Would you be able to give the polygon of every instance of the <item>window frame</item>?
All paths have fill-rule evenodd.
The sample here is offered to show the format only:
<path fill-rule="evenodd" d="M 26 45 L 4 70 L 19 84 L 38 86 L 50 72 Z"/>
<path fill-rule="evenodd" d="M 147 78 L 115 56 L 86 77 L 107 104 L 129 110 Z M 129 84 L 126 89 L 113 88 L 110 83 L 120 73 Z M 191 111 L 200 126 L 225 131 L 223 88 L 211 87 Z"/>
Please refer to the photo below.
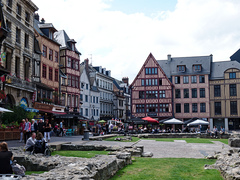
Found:
<path fill-rule="evenodd" d="M 192 98 L 197 98 L 197 88 L 192 88 Z M 195 95 L 196 95 L 196 96 L 195 97 Z"/>
<path fill-rule="evenodd" d="M 48 79 L 52 81 L 53 79 L 53 68 L 51 67 L 49 67 L 49 78 Z"/>
<path fill-rule="evenodd" d="M 221 97 L 221 85 L 214 85 L 214 97 Z"/>
<path fill-rule="evenodd" d="M 230 101 L 230 114 L 233 115 L 238 115 L 237 102 L 238 101 Z"/>
<path fill-rule="evenodd" d="M 199 104 L 195 103 L 192 103 L 192 113 L 198 113 L 198 106 L 197 105 Z"/>
<path fill-rule="evenodd" d="M 42 64 L 42 76 L 43 78 L 47 78 L 47 68 L 46 64 Z"/>
<path fill-rule="evenodd" d="M 199 90 L 200 96 L 198 97 L 202 98 L 205 98 L 206 96 L 205 92 L 205 88 L 200 88 Z"/>
<path fill-rule="evenodd" d="M 229 72 L 229 79 L 236 79 L 236 72 Z"/>
<path fill-rule="evenodd" d="M 221 115 L 222 114 L 221 111 L 221 101 L 219 102 L 214 102 L 214 111 L 215 115 Z M 219 107 L 219 105 L 220 105 L 220 106 Z"/>
<path fill-rule="evenodd" d="M 235 84 L 229 84 L 229 95 L 232 96 L 237 96 L 237 85 Z"/>

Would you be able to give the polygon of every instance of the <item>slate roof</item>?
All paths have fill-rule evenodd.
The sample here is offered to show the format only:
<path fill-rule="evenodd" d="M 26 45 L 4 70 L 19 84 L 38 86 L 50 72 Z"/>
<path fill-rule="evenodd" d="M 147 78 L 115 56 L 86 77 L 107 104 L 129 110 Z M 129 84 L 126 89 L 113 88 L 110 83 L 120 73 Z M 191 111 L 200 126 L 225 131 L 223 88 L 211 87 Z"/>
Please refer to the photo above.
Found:
<path fill-rule="evenodd" d="M 231 56 L 230 57 L 231 61 L 236 61 L 240 62 L 240 49 L 239 49 Z"/>
<path fill-rule="evenodd" d="M 63 49 L 67 48 L 66 49 L 72 50 L 71 46 L 70 48 L 69 42 L 75 43 L 77 42 L 72 39 L 70 39 L 66 32 L 64 30 L 60 30 L 60 31 L 54 33 L 54 37 L 56 41 L 60 44 L 61 44 L 61 48 Z M 77 49 L 75 46 L 75 52 L 80 55 L 82 54 L 77 50 Z"/>
<path fill-rule="evenodd" d="M 217 79 L 224 79 L 224 72 L 230 68 L 235 68 L 240 70 L 240 63 L 236 61 L 222 61 L 218 62 L 213 62 L 212 65 L 212 70 L 210 79 L 212 80 Z"/>
<path fill-rule="evenodd" d="M 171 61 L 165 60 L 157 60 L 157 61 L 169 79 L 173 75 L 179 75 L 204 74 L 209 74 L 211 73 L 211 69 L 212 55 L 208 56 L 202 56 L 184 57 L 173 57 L 172 56 Z M 198 65 L 196 64 L 201 64 L 202 68 L 203 69 L 199 72 L 193 71 L 193 65 Z M 186 68 L 185 72 L 178 72 L 177 70 L 177 66 L 179 65 L 185 65 L 186 67 Z"/>

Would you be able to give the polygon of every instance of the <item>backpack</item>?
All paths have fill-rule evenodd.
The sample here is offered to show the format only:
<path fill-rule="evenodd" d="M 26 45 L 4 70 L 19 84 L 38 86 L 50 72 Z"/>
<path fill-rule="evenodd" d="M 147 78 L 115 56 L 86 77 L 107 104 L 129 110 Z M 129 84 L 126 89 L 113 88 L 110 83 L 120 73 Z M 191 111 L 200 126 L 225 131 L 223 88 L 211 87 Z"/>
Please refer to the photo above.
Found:
<path fill-rule="evenodd" d="M 35 153 L 43 153 L 43 144 L 42 140 L 37 140 L 35 143 L 34 150 L 35 148 Z"/>
<path fill-rule="evenodd" d="M 14 174 L 22 176 L 25 176 L 25 172 L 26 170 L 24 166 L 20 165 L 15 162 L 10 166 L 12 166 L 12 170 Z"/>

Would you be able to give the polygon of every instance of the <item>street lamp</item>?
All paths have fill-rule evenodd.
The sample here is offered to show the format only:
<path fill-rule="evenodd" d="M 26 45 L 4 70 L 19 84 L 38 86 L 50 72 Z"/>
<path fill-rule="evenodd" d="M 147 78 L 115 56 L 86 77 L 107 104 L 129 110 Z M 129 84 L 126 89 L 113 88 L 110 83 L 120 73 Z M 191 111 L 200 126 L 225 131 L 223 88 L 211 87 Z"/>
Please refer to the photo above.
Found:
<path fill-rule="evenodd" d="M 7 37 L 8 31 L 6 28 L 6 27 L 5 23 L 2 9 L 3 5 L 1 0 L 0 1 L 0 50 L 1 52 L 1 48 L 3 40 Z"/>

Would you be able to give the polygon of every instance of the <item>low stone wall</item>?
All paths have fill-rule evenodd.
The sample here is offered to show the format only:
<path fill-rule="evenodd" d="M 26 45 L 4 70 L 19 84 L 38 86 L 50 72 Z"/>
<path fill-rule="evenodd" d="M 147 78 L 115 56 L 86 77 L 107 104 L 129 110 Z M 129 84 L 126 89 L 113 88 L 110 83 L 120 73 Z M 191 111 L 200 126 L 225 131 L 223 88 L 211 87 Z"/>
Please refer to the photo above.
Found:
<path fill-rule="evenodd" d="M 97 180 L 106 180 L 111 178 L 117 171 L 121 169 L 127 165 L 132 163 L 131 160 L 131 153 L 125 152 L 118 152 L 114 155 L 99 155 L 93 158 L 82 158 L 57 156 L 46 157 L 40 154 L 32 155 L 26 154 L 22 149 L 18 148 L 19 149 L 12 149 L 15 158 L 19 164 L 24 165 L 27 171 L 49 171 L 42 174 L 35 174 L 27 176 L 22 178 L 24 180 L 34 180 L 57 179 L 84 179 L 88 180 L 92 179 Z"/>
<path fill-rule="evenodd" d="M 104 139 L 117 136 L 117 134 L 106 134 L 108 135 L 99 136 L 95 136 L 89 137 L 89 140 L 94 140 L 99 141 L 100 139 L 100 141 Z"/>

